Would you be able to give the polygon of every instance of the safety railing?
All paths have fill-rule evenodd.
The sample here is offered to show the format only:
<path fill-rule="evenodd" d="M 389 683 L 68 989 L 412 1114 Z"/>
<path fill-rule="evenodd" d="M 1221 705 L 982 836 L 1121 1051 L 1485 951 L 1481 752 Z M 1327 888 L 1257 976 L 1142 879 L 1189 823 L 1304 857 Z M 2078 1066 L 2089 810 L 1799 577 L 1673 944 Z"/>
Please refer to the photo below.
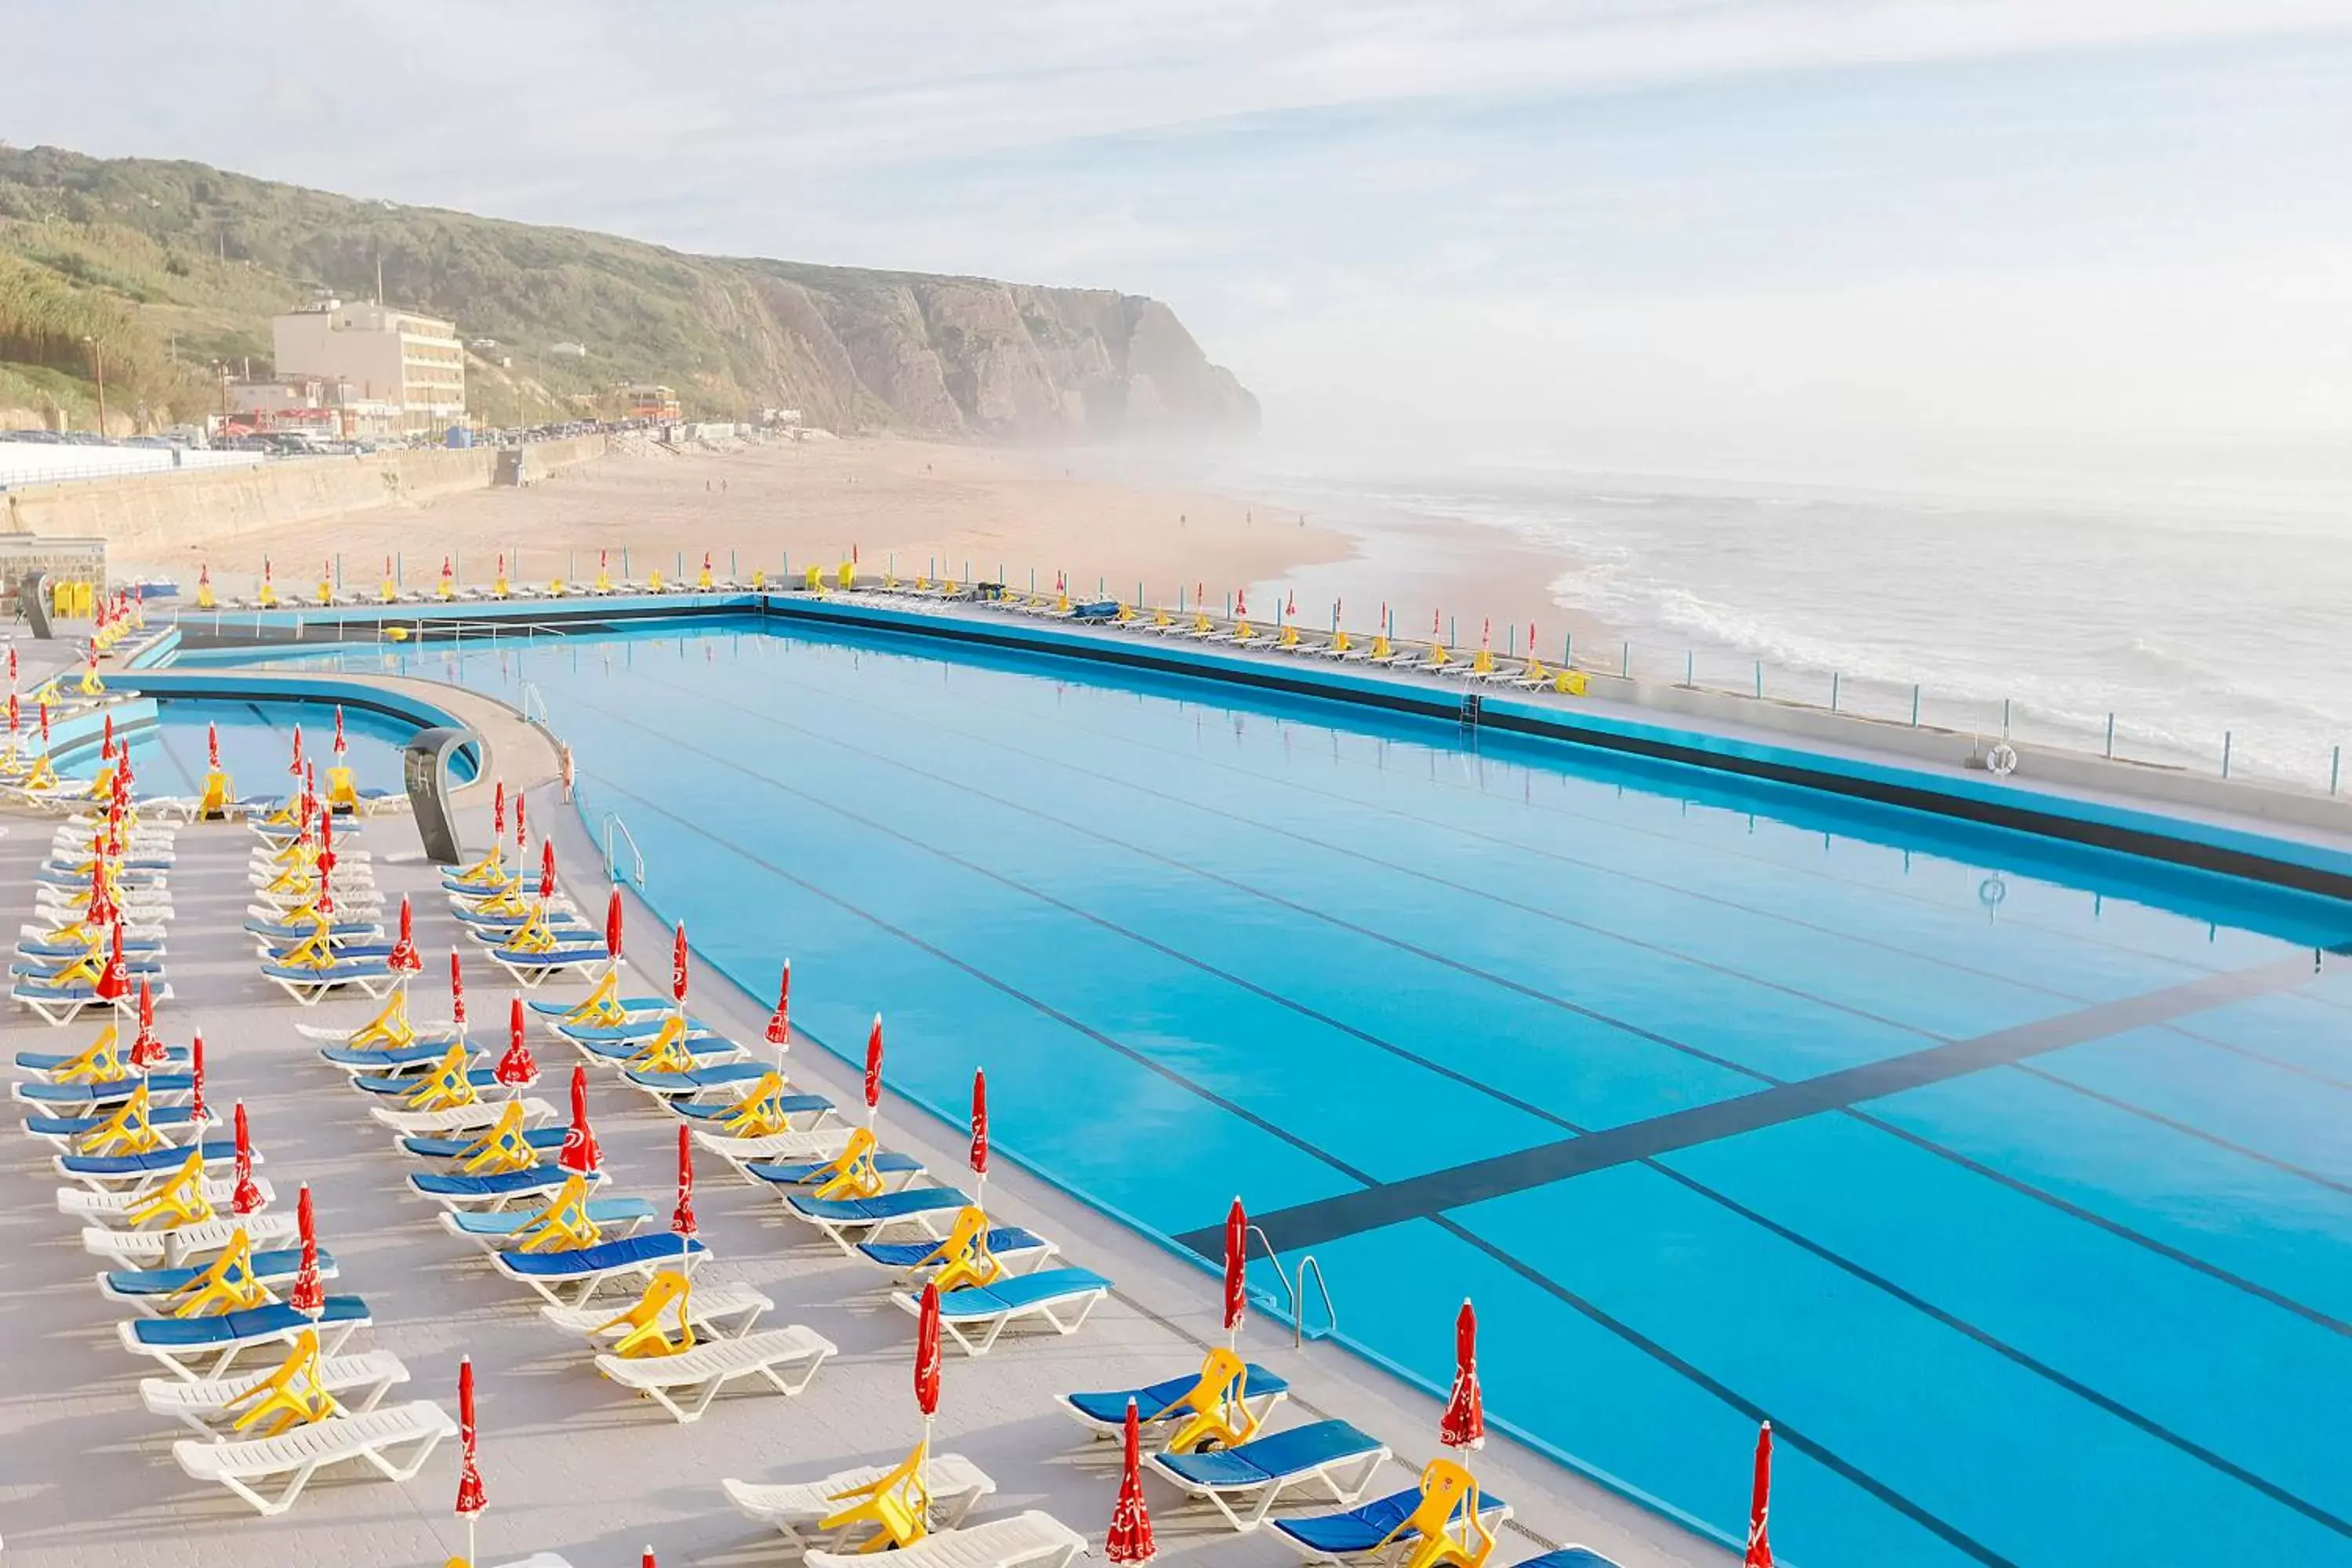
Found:
<path fill-rule="evenodd" d="M 633 835 L 616 812 L 607 811 L 603 815 L 602 826 L 604 856 L 608 880 L 618 881 L 614 843 L 615 833 L 625 844 L 631 856 L 634 868 L 633 883 L 642 894 L 646 887 L 646 863 L 641 851 Z"/>
<path fill-rule="evenodd" d="M 520 712 L 526 722 L 532 722 L 551 732 L 551 719 L 545 698 L 534 682 L 525 680 L 520 683 Z"/>
<path fill-rule="evenodd" d="M 1301 1258 L 1295 1274 L 1286 1269 L 1263 1228 L 1251 1224 L 1247 1235 L 1255 1237 L 1265 1258 L 1282 1284 L 1286 1297 L 1286 1310 L 1294 1328 L 1294 1348 L 1300 1348 L 1307 1338 L 1322 1339 L 1338 1331 L 1337 1310 L 1318 1261 L 1311 1253 Z M 1322 1328 L 1309 1331 L 1305 1318 L 1306 1289 L 1310 1275 L 1326 1317 Z"/>

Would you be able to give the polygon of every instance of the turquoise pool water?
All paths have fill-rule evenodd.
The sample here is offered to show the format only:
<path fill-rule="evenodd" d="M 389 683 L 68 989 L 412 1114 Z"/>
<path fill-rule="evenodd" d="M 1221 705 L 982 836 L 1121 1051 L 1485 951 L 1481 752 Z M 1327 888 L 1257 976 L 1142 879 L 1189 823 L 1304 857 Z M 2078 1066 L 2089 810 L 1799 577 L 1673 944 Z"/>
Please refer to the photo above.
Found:
<path fill-rule="evenodd" d="M 241 795 L 280 796 L 294 784 L 289 770 L 294 726 L 301 726 L 306 755 L 323 775 L 331 760 L 333 710 L 328 706 L 173 699 L 162 703 L 156 725 L 128 732 L 134 773 L 142 795 L 200 795 L 207 769 L 207 728 L 218 734 L 222 766 Z M 346 755 L 358 788 L 395 790 L 403 788 L 401 750 L 416 727 L 363 710 L 351 709 L 345 714 Z M 68 771 L 86 777 L 96 770 L 95 752 L 83 753 Z"/>
<path fill-rule="evenodd" d="M 795 1017 L 824 1048 L 855 1055 L 875 1009 L 888 1017 L 890 1091 L 959 1116 L 974 1067 L 987 1068 L 998 1148 L 1146 1230 L 1179 1242 L 1213 1229 L 1234 1194 L 1327 1272 L 1347 1343 L 1442 1388 L 1459 1299 L 1477 1300 L 1490 1415 L 1574 1464 L 1718 1531 L 1741 1529 L 1755 1420 L 1780 1427 L 1775 1545 L 1804 1568 L 1958 1563 L 2352 1563 L 2352 1479 L 2338 1436 L 2352 1384 L 2352 963 L 2314 958 L 2352 937 L 2345 906 L 1839 800 L 1186 682 L 779 630 L 773 624 L 348 656 L 505 694 L 530 680 L 573 746 L 590 812 L 618 809 L 646 852 L 652 901 L 755 994 L 793 958 Z M 1434 1431 L 1384 1434 L 1410 1458 L 1434 1449 Z"/>

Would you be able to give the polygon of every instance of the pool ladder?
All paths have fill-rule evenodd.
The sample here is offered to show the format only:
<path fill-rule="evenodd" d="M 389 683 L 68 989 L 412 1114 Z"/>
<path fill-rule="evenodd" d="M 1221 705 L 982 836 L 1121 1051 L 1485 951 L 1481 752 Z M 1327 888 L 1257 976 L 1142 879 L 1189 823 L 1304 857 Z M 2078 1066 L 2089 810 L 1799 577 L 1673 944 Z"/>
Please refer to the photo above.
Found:
<path fill-rule="evenodd" d="M 551 717 L 544 695 L 533 682 L 525 680 L 520 683 L 520 710 L 521 716 L 527 723 L 535 723 L 551 734 Z M 535 701 L 538 712 L 535 718 L 532 710 Z"/>
<path fill-rule="evenodd" d="M 1263 1227 L 1251 1224 L 1247 1234 L 1255 1237 L 1266 1260 L 1271 1264 L 1287 1296 L 1288 1313 L 1294 1327 L 1294 1348 L 1300 1348 L 1307 1338 L 1322 1339 L 1337 1331 L 1336 1308 L 1318 1261 L 1312 1254 L 1302 1256 L 1295 1274 L 1286 1270 Z M 1304 1313 L 1304 1293 L 1310 1275 L 1326 1316 L 1323 1326 L 1309 1333 Z"/>
<path fill-rule="evenodd" d="M 608 881 L 618 882 L 614 852 L 614 836 L 616 832 L 628 847 L 634 865 L 634 883 L 642 894 L 646 885 L 646 866 L 642 853 L 631 832 L 616 812 L 606 811 L 603 816 L 602 827 Z"/>

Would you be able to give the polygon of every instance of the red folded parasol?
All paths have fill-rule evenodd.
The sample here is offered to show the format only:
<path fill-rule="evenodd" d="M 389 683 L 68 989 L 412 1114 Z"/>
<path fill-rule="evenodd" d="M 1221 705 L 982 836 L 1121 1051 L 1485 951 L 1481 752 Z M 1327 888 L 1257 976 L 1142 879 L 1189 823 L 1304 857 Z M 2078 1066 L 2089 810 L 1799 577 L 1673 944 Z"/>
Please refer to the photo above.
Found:
<path fill-rule="evenodd" d="M 343 709 L 339 703 L 334 710 L 334 726 L 331 748 L 334 754 L 340 756 L 347 752 Z"/>
<path fill-rule="evenodd" d="M 495 783 L 493 807 L 493 826 L 494 838 L 502 837 L 505 826 L 505 813 L 506 795 L 503 779 Z"/>
<path fill-rule="evenodd" d="M 671 1228 L 678 1236 L 692 1237 L 698 1230 L 693 1206 L 694 1175 L 692 1163 L 690 1129 L 682 1123 L 677 1130 L 677 1202 L 673 1214 Z"/>
<path fill-rule="evenodd" d="M 95 995 L 102 1001 L 119 1005 L 129 994 L 128 977 L 123 954 L 123 929 L 118 910 L 112 925 L 109 955 L 94 987 Z"/>
<path fill-rule="evenodd" d="M 584 1065 L 575 1065 L 571 1088 L 572 1119 L 558 1157 L 558 1165 L 564 1170 L 583 1174 L 594 1173 L 601 1168 L 601 1152 L 589 1121 L 587 1104 L 587 1078 Z"/>
<path fill-rule="evenodd" d="M 306 1182 L 299 1189 L 297 1215 L 301 1252 L 298 1272 L 288 1294 L 288 1304 L 296 1310 L 314 1318 L 323 1312 L 325 1297 L 319 1271 L 318 1247 L 310 1190 Z"/>
<path fill-rule="evenodd" d="M 782 966 L 777 1000 L 765 1031 L 765 1040 L 782 1049 L 789 1046 L 789 997 L 791 980 L 791 966 L 788 959 Z"/>
<path fill-rule="evenodd" d="M 1106 1542 L 1106 1557 L 1114 1563 L 1138 1564 L 1149 1562 L 1155 1554 L 1153 1534 L 1141 1484 L 1139 1417 L 1136 1401 L 1129 1399 L 1124 1424 L 1124 1452 L 1121 1479 Z"/>
<path fill-rule="evenodd" d="M 298 721 L 292 728 L 291 759 L 289 764 L 289 774 L 299 781 L 304 777 L 304 761 L 301 729 Z"/>
<path fill-rule="evenodd" d="M 453 948 L 449 956 L 449 969 L 453 1022 L 462 1030 L 467 1018 L 460 952 Z"/>
<path fill-rule="evenodd" d="M 414 917 L 409 895 L 404 894 L 401 901 L 397 939 L 388 958 L 388 966 L 398 974 L 412 975 L 421 973 L 423 962 L 414 941 Z"/>
<path fill-rule="evenodd" d="M 971 1094 L 970 1165 L 983 1184 L 987 1172 L 989 1150 L 987 1104 L 984 1071 L 976 1069 Z"/>
<path fill-rule="evenodd" d="M 1772 1568 L 1773 1559 L 1768 1531 L 1772 1450 L 1772 1427 L 1769 1420 L 1761 1424 L 1755 1453 L 1749 1525 L 1742 1568 Z"/>
<path fill-rule="evenodd" d="M 869 1131 L 872 1127 L 881 1093 L 884 1048 L 881 1014 L 877 1013 L 873 1020 L 866 1047 L 864 1079 L 864 1095 Z"/>
<path fill-rule="evenodd" d="M 1485 1432 L 1482 1400 L 1476 1364 L 1476 1320 L 1472 1303 L 1465 1298 L 1456 1319 L 1456 1372 L 1450 1397 L 1441 1420 L 1440 1441 L 1446 1447 L 1473 1451 L 1484 1446 Z"/>
<path fill-rule="evenodd" d="M 543 839 L 539 894 L 540 900 L 544 902 L 554 898 L 556 885 L 555 847 L 551 838 Z"/>
<path fill-rule="evenodd" d="M 914 1366 L 914 1390 L 917 1403 L 928 1424 L 936 1412 L 940 1402 L 941 1380 L 940 1303 L 936 1283 L 926 1282 L 920 1300 Z"/>
<path fill-rule="evenodd" d="M 511 999 L 509 1047 L 493 1069 L 493 1079 L 500 1085 L 519 1089 L 536 1081 L 538 1075 L 535 1060 L 527 1044 L 524 1005 L 520 995 Z"/>
<path fill-rule="evenodd" d="M 146 977 L 142 976 L 138 989 L 138 1029 L 129 1052 L 129 1064 L 137 1068 L 150 1068 L 167 1060 L 168 1052 L 154 1029 L 154 1005 L 152 987 Z"/>
<path fill-rule="evenodd" d="M 688 945 L 684 921 L 680 921 L 675 927 L 672 957 L 672 990 L 675 1002 L 682 1008 L 688 1000 L 689 983 Z"/>
<path fill-rule="evenodd" d="M 623 954 L 623 930 L 624 917 L 622 898 L 616 886 L 610 891 L 606 914 L 604 940 L 610 960 L 617 964 Z"/>
<path fill-rule="evenodd" d="M 1246 1252 L 1247 1219 L 1242 1201 L 1237 1194 L 1228 1212 L 1224 1231 L 1223 1321 L 1229 1334 L 1229 1348 L 1234 1344 L 1246 1310 Z"/>
<path fill-rule="evenodd" d="M 204 1100 L 205 1074 L 205 1053 L 203 1037 L 199 1030 L 192 1037 L 191 1054 L 191 1089 L 190 1113 L 193 1121 L 200 1124 L 206 1119 L 207 1113 Z"/>
<path fill-rule="evenodd" d="M 487 1494 L 478 1466 L 478 1435 L 474 1378 L 469 1356 L 461 1360 L 458 1385 L 461 1471 L 454 1511 L 467 1522 L 467 1564 L 475 1561 L 474 1538 L 476 1518 L 487 1509 Z"/>
<path fill-rule="evenodd" d="M 261 1207 L 261 1195 L 252 1175 L 252 1152 L 246 1105 L 239 1100 L 234 1109 L 235 1148 L 234 1158 L 235 1182 L 231 1203 L 232 1213 L 242 1215 L 256 1213 Z"/>
<path fill-rule="evenodd" d="M 207 753 L 208 770 L 215 772 L 219 771 L 221 765 L 218 736 L 216 724 L 208 722 L 207 729 Z"/>

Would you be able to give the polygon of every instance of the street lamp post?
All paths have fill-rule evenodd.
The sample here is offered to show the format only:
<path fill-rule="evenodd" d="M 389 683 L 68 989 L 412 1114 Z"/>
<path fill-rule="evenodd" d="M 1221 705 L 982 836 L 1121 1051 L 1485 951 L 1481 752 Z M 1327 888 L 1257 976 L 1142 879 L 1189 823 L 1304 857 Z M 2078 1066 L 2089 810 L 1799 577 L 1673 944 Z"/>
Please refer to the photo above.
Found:
<path fill-rule="evenodd" d="M 102 437 L 106 433 L 106 399 L 103 369 L 102 348 L 92 334 L 83 334 L 82 341 L 89 350 L 97 390 L 98 410 L 98 432 Z"/>

